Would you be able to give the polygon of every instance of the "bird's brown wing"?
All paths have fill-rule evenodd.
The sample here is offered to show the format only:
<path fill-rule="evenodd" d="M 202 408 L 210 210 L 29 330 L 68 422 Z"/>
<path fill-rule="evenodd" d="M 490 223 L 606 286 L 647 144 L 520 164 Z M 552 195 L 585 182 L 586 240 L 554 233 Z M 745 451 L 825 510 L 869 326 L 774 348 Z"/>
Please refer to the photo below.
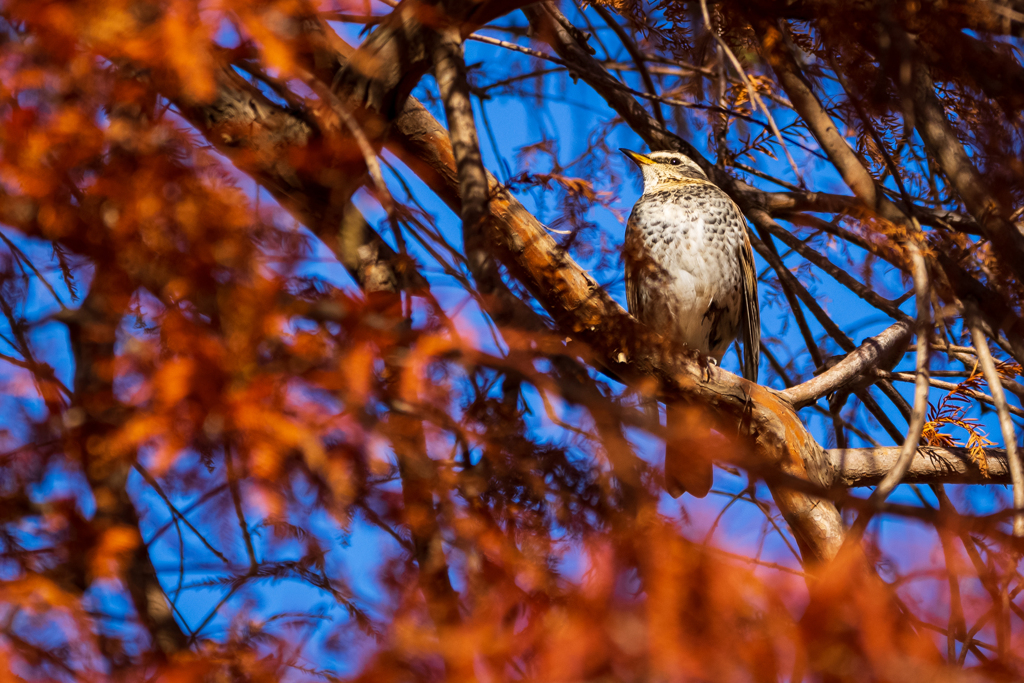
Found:
<path fill-rule="evenodd" d="M 741 267 L 742 290 L 741 331 L 743 346 L 743 376 L 747 379 L 756 383 L 758 374 L 760 350 L 760 317 L 757 287 L 757 274 L 750 242 L 745 228 L 743 245 L 741 246 L 739 256 Z"/>
<path fill-rule="evenodd" d="M 629 313 L 642 323 L 646 325 L 646 318 L 645 303 L 648 298 L 640 295 L 644 285 L 640 280 L 643 269 L 643 262 L 644 256 L 639 238 L 631 216 L 628 222 L 624 242 L 623 253 L 627 306 Z M 660 423 L 660 415 L 657 400 L 652 397 L 640 397 L 640 406 L 651 420 Z"/>

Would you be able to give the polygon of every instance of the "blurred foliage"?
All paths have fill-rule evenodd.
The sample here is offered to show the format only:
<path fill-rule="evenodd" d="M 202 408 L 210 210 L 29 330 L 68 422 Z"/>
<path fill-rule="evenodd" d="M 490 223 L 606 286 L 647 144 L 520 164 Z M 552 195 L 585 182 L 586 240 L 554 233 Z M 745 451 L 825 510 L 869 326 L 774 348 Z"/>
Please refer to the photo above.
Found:
<path fill-rule="evenodd" d="M 1010 535 L 1010 494 L 994 486 L 945 491 L 941 479 L 875 511 L 849 492 L 834 492 L 848 520 L 870 511 L 875 525 L 829 564 L 801 565 L 796 536 L 767 493 L 761 474 L 723 469 L 711 499 L 674 503 L 662 492 L 656 443 L 666 432 L 637 406 L 653 385 L 624 386 L 535 299 L 518 271 L 503 266 L 489 285 L 413 159 L 381 148 L 409 90 L 443 113 L 422 44 L 398 30 L 365 60 L 351 54 L 397 26 L 427 32 L 449 20 L 482 32 L 487 57 L 468 71 L 480 138 L 496 173 L 606 289 L 621 294 L 620 242 L 605 226 L 624 219 L 627 176 L 613 147 L 629 126 L 525 23 L 517 3 L 401 2 L 412 23 L 382 21 L 392 2 L 58 0 L 0 2 L 0 373 L 0 680 L 171 681 L 370 680 L 721 681 L 1012 680 L 1024 675 L 1021 540 Z M 806 380 L 863 331 L 849 311 L 911 319 L 906 228 L 853 201 L 829 209 L 817 193 L 847 194 L 843 178 L 781 86 L 755 26 L 776 25 L 834 124 L 890 202 L 911 206 L 936 283 L 933 366 L 957 379 L 930 407 L 923 443 L 967 448 L 983 473 L 993 437 L 991 400 L 972 345 L 946 259 L 973 281 L 1000 372 L 1019 407 L 1021 256 L 996 245 L 915 128 L 895 26 L 922 55 L 950 124 L 1005 223 L 1021 229 L 1024 8 L 1012 2 L 621 2 L 561 7 L 610 79 L 732 175 L 794 205 L 777 215 L 798 245 L 760 233 L 813 302 L 838 273 L 863 286 L 828 316 L 761 261 L 765 385 L 780 389 Z M 822 443 L 901 444 L 899 393 L 882 409 L 865 384 L 848 404 L 812 405 L 802 413 Z M 487 115 L 493 103 L 518 103 L 537 117 L 511 165 L 501 151 L 509 125 Z M 561 105 L 591 111 L 565 141 L 545 121 Z M 706 445 L 723 462 L 745 458 L 746 442 L 723 432 Z M 503 294 L 526 303 L 513 324 L 497 313 Z M 914 542 L 880 537 L 882 520 L 914 533 Z M 390 87 L 373 79 L 398 70 Z M 381 218 L 370 227 L 356 207 Z"/>

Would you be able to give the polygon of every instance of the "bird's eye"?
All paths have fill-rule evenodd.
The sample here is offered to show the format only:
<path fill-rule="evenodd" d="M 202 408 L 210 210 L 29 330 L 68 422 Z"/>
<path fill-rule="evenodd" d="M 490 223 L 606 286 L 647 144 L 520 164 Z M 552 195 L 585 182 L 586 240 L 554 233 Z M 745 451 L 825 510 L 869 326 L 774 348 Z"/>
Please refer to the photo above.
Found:
<path fill-rule="evenodd" d="M 682 162 L 677 158 L 670 158 L 668 161 L 669 164 L 676 166 L 677 166 Z"/>

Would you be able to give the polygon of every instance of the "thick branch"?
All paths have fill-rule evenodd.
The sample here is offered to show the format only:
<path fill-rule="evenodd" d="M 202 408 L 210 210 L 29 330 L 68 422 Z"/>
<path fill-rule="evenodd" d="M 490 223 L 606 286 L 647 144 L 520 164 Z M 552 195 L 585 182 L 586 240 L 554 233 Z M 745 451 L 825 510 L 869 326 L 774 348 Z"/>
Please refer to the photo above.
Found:
<path fill-rule="evenodd" d="M 966 448 L 942 448 L 921 446 L 917 451 L 902 481 L 906 483 L 993 484 L 1011 484 L 1009 464 L 1005 451 L 990 449 L 984 450 L 984 470 Z M 897 463 L 901 451 L 900 447 L 883 447 L 885 448 L 833 449 L 826 451 L 830 467 L 835 473 L 834 486 L 845 487 L 876 486 Z"/>
<path fill-rule="evenodd" d="M 446 27 L 436 33 L 433 40 L 434 68 L 448 123 L 449 137 L 456 163 L 461 203 L 462 232 L 466 258 L 475 279 L 487 283 L 487 289 L 494 289 L 493 279 L 500 278 L 497 267 L 485 248 L 482 229 L 489 213 L 488 177 L 483 165 L 472 108 L 461 39 L 455 27 Z"/>
<path fill-rule="evenodd" d="M 325 242 L 361 286 L 368 282 L 394 277 L 399 288 L 416 290 L 427 287 L 426 280 L 408 263 L 401 263 L 398 255 L 349 203 L 349 198 L 363 181 L 365 169 L 360 157 L 360 168 L 354 178 L 343 173 L 323 173 L 320 169 L 333 167 L 332 143 L 306 118 L 275 104 L 225 64 L 217 70 L 217 96 L 211 103 L 191 103 L 185 94 L 165 89 L 164 93 L 217 149 L 269 191 L 280 204 Z M 300 150 L 305 160 L 301 165 L 291 161 Z"/>

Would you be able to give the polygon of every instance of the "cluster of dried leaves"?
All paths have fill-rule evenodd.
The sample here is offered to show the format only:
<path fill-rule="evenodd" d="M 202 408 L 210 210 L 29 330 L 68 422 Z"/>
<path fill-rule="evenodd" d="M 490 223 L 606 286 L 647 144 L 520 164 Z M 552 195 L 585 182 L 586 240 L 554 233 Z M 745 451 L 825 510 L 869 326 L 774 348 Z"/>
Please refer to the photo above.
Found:
<path fill-rule="evenodd" d="M 0 679 L 7 680 L 1009 680 L 1022 675 L 1024 517 L 1024 481 L 1016 449 L 1024 342 L 1022 130 L 1024 8 L 1012 2 L 617 2 L 575 6 L 496 0 L 401 0 L 345 4 L 310 0 L 53 2 L 0 3 L 0 375 L 4 383 L 0 451 Z M 761 270 L 765 362 L 759 387 L 672 348 L 621 310 L 618 236 L 602 228 L 623 215 L 626 177 L 614 151 L 618 137 L 691 154 L 747 214 Z M 713 497 L 673 504 L 662 491 L 656 445 L 670 430 L 637 406 L 653 397 L 681 402 L 715 429 L 704 454 L 723 464 Z M 487 109 L 496 101 L 536 113 L 537 138 L 520 147 L 514 174 Z M 545 127 L 554 106 L 574 110 L 571 141 Z M 875 314 L 872 339 L 844 309 Z M 484 169 L 482 148 L 497 159 L 500 180 Z M 467 67 L 462 41 L 487 58 Z M 822 292 L 845 301 L 831 317 Z M 357 207 L 384 216 L 374 228 Z M 910 351 L 917 365 L 894 370 Z M 852 487 L 879 485 L 869 498 Z"/>

